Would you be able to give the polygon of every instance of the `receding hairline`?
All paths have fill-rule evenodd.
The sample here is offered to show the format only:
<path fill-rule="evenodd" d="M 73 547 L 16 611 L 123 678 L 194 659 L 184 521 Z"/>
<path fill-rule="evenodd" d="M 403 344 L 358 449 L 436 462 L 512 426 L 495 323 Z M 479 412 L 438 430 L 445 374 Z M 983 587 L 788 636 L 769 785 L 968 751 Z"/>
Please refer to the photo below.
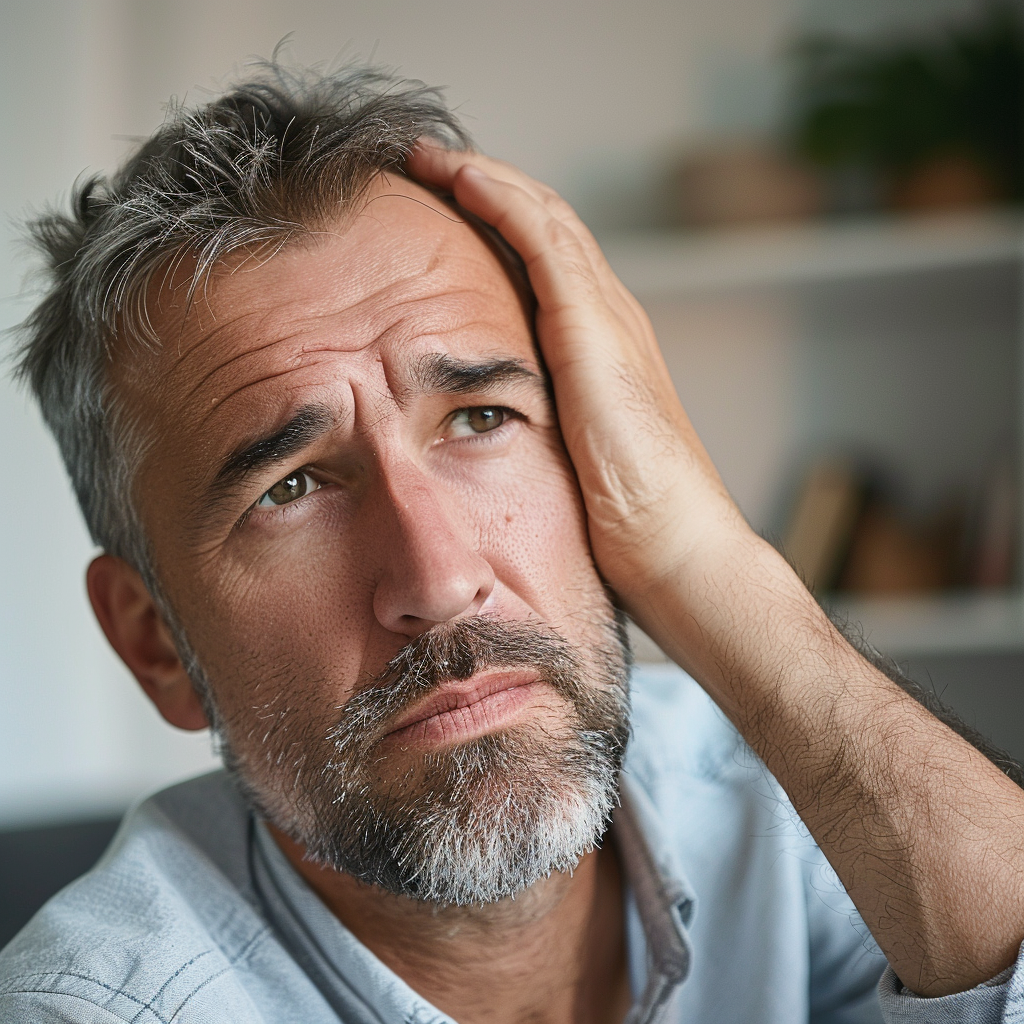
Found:
<path fill-rule="evenodd" d="M 147 539 L 134 511 L 133 480 L 142 445 L 129 412 L 119 407 L 110 376 L 125 363 L 125 350 L 146 349 L 145 298 L 175 260 L 207 268 L 235 249 L 262 258 L 301 233 L 324 210 L 332 216 L 380 171 L 401 169 L 418 139 L 428 137 L 448 149 L 472 149 L 472 141 L 439 90 L 380 66 L 353 63 L 332 67 L 289 67 L 274 58 L 251 67 L 224 94 L 198 106 L 170 103 L 163 123 L 112 172 L 90 176 L 73 186 L 69 202 L 45 207 L 25 225 L 41 261 L 41 298 L 19 328 L 15 374 L 34 391 L 44 419 L 54 436 L 94 542 L 136 566 L 152 584 Z"/>
<path fill-rule="evenodd" d="M 495 229 L 461 207 L 450 194 L 433 189 L 403 173 L 387 169 L 371 174 L 359 195 L 338 208 L 336 217 L 330 220 L 321 217 L 311 218 L 286 237 L 251 248 L 239 248 L 228 253 L 206 268 L 198 268 L 192 253 L 171 254 L 150 276 L 144 302 L 153 337 L 143 342 L 124 332 L 112 339 L 107 376 L 116 390 L 126 370 L 131 378 L 141 366 L 168 345 L 180 345 L 192 332 L 190 323 L 203 305 L 213 316 L 214 295 L 218 279 L 256 269 L 291 251 L 313 251 L 329 237 L 347 234 L 356 220 L 378 201 L 392 197 L 414 203 L 453 223 L 465 225 L 495 258 L 505 277 L 509 280 L 528 320 L 532 323 L 534 301 L 526 270 L 517 254 Z M 424 198 L 386 190 L 389 178 L 397 178 L 412 185 Z M 376 182 L 384 183 L 379 191 L 374 188 Z M 179 295 L 182 302 L 167 301 Z"/>

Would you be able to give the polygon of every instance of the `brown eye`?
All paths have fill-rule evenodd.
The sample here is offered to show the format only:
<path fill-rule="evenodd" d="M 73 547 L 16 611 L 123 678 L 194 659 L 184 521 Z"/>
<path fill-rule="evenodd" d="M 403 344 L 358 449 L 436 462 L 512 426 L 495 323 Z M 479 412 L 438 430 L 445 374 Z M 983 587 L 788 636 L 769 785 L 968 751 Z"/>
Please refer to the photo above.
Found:
<path fill-rule="evenodd" d="M 475 432 L 480 433 L 495 429 L 504 422 L 505 414 L 503 409 L 495 407 L 476 407 L 466 411 L 468 424 Z"/>
<path fill-rule="evenodd" d="M 454 413 L 445 432 L 445 440 L 472 437 L 493 431 L 500 427 L 516 414 L 510 410 L 502 407 L 481 406 L 461 409 Z"/>
<path fill-rule="evenodd" d="M 309 474 L 301 471 L 289 475 L 270 488 L 260 499 L 257 506 L 264 507 L 280 506 L 296 500 L 317 489 L 320 485 Z"/>

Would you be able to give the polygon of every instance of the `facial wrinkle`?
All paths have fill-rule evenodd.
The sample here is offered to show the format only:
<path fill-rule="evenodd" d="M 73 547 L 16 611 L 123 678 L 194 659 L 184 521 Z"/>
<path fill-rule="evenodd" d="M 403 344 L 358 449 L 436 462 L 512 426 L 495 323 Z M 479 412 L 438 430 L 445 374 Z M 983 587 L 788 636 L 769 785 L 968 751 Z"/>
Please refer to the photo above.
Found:
<path fill-rule="evenodd" d="M 188 393 L 192 393 L 219 371 L 248 356 L 254 355 L 299 337 L 314 325 L 318 326 L 335 318 L 348 317 L 362 305 L 377 299 L 396 285 L 392 281 L 352 304 L 319 312 L 305 312 L 301 318 L 291 317 L 290 329 L 286 333 L 275 334 L 265 341 L 253 343 L 251 339 L 259 338 L 259 327 L 247 328 L 243 332 L 246 343 L 244 350 L 219 363 L 205 373 Z M 180 370 L 192 358 L 208 348 L 210 342 L 219 340 L 225 331 L 236 329 L 251 318 L 257 323 L 270 321 L 282 314 L 279 306 L 264 309 L 249 310 L 239 313 L 207 332 L 199 331 L 195 341 L 179 355 L 175 369 Z M 301 352 L 331 351 L 354 352 L 368 347 L 378 340 L 376 335 L 354 345 L 339 345 L 335 342 L 321 345 L 304 345 Z"/>
<path fill-rule="evenodd" d="M 236 313 L 223 320 L 217 316 L 212 306 L 207 303 L 207 308 L 216 326 L 205 329 L 199 319 L 199 312 L 193 312 L 195 306 L 185 312 L 181 319 L 176 354 L 177 367 L 184 365 L 192 358 L 207 349 L 210 342 L 219 340 L 223 333 L 250 318 L 257 321 L 268 318 L 271 310 L 247 309 Z M 249 334 L 256 337 L 257 331 L 252 330 Z M 183 347 L 186 342 L 190 342 L 187 347 Z"/>
<path fill-rule="evenodd" d="M 310 366 L 290 366 L 263 375 L 259 378 L 242 383 L 228 392 L 221 398 L 207 408 L 203 408 L 197 424 L 202 425 L 211 417 L 223 411 L 223 407 L 230 401 L 250 390 L 310 368 Z M 307 384 L 302 387 L 311 386 Z"/>
<path fill-rule="evenodd" d="M 430 325 L 428 330 L 422 330 L 423 321 L 441 317 L 440 310 L 432 309 L 423 310 L 423 305 L 443 300 L 447 303 L 460 296 L 474 294 L 471 289 L 442 289 L 403 299 L 395 299 L 385 311 L 392 322 L 361 342 L 353 343 L 350 337 L 340 345 L 335 335 L 323 341 L 312 338 L 302 344 L 297 358 L 303 358 L 319 352 L 336 352 L 353 353 L 387 343 L 392 333 L 407 334 L 409 342 L 414 338 L 449 335 L 465 330 L 482 321 L 475 315 L 471 318 L 452 317 L 450 310 L 445 308 L 444 325 Z M 319 314 L 307 315 L 290 331 L 258 344 L 247 344 L 246 349 L 213 366 L 185 391 L 185 398 L 192 398 L 217 375 L 247 358 L 269 351 L 277 345 L 293 341 L 314 326 L 319 326 L 339 317 L 349 319 L 366 303 L 380 300 L 383 293 L 408 283 L 406 278 L 377 290 L 344 309 L 325 311 Z M 224 331 L 239 327 L 249 316 L 269 319 L 273 311 L 268 310 L 240 314 L 205 335 L 183 353 L 174 370 L 177 374 L 190 358 L 207 348 L 207 343 L 219 339 Z M 408 316 L 394 315 L 407 306 L 419 307 L 419 313 Z M 217 399 L 217 405 L 236 394 L 237 390 Z M 416 325 L 416 330 L 408 330 L 409 325 Z"/>
<path fill-rule="evenodd" d="M 262 344 L 252 346 L 214 365 L 184 393 L 186 398 L 192 398 L 218 374 L 239 362 L 267 351 L 278 345 L 287 343 L 300 336 L 302 331 L 298 329 L 291 333 L 275 337 Z M 180 370 L 183 363 L 180 361 L 176 370 Z M 208 337 L 203 339 L 203 343 L 211 339 Z M 201 346 L 197 345 L 192 351 Z"/>

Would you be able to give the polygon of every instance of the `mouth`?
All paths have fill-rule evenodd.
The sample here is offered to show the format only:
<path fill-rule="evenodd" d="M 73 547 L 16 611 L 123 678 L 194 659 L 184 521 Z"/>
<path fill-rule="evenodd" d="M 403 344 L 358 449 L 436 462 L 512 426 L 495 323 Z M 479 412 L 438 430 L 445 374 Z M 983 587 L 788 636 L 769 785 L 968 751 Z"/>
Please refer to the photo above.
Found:
<path fill-rule="evenodd" d="M 549 688 L 532 669 L 498 669 L 475 675 L 468 679 L 447 681 L 399 717 L 382 739 L 387 745 L 395 744 L 401 747 L 445 745 L 463 742 L 514 724 L 543 702 L 543 690 Z"/>

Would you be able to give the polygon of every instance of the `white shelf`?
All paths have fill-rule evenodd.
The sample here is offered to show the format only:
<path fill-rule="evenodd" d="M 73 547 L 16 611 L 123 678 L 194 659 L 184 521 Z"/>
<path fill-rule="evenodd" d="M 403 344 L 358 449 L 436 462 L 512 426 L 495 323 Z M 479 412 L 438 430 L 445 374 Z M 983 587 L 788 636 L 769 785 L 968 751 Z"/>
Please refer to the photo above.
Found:
<path fill-rule="evenodd" d="M 1024 652 L 1024 597 L 1016 593 L 959 593 L 939 596 L 904 598 L 838 599 L 831 604 L 854 622 L 860 623 L 869 642 L 881 651 L 895 656 Z"/>
<path fill-rule="evenodd" d="M 1024 651 L 1024 595 L 1003 593 L 958 593 L 938 596 L 858 599 L 841 598 L 828 603 L 830 608 L 838 610 L 852 622 L 861 624 L 867 640 L 883 653 L 898 658 L 911 656 L 1019 653 Z M 630 622 L 630 633 L 637 663 L 658 663 L 667 660 L 653 642 Z"/>
<path fill-rule="evenodd" d="M 911 217 L 830 221 L 782 226 L 702 232 L 640 232 L 609 235 L 599 239 L 613 268 L 631 291 L 642 297 L 768 287 L 795 286 L 898 274 L 1009 263 L 1024 257 L 1024 219 L 1017 212 L 991 211 Z"/>

